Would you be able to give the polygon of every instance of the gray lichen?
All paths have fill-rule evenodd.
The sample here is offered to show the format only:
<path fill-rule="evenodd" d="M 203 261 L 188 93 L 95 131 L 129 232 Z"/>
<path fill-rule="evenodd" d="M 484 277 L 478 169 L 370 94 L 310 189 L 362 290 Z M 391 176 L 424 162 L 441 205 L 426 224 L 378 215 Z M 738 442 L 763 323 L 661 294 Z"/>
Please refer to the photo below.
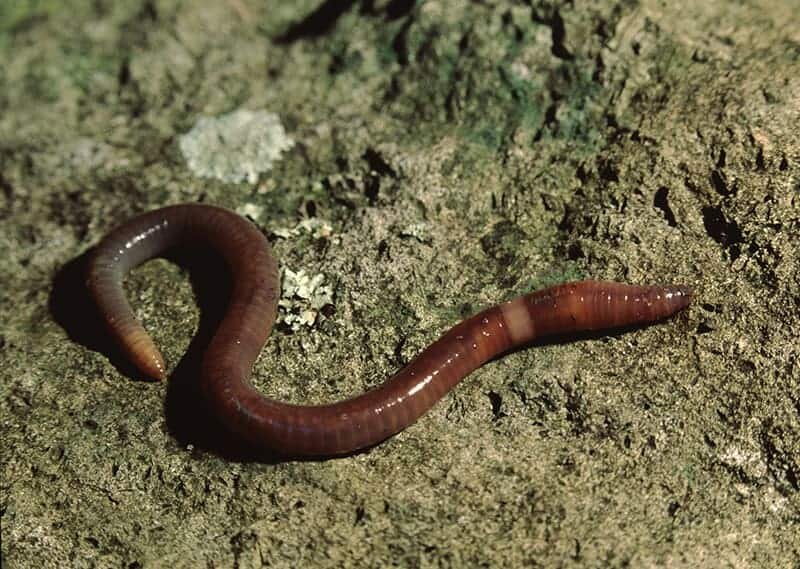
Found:
<path fill-rule="evenodd" d="M 296 331 L 305 326 L 312 326 L 318 318 L 321 308 L 333 303 L 333 290 L 330 284 L 325 284 L 325 276 L 321 274 L 310 275 L 301 269 L 295 272 L 285 267 L 282 272 L 282 294 L 279 305 L 282 310 L 284 322 Z"/>
<path fill-rule="evenodd" d="M 252 184 L 256 183 L 260 174 L 269 171 L 275 161 L 279 159 L 282 153 L 294 144 L 293 140 L 288 136 L 277 115 L 269 112 L 242 109 L 217 117 L 201 117 L 189 132 L 180 137 L 179 146 L 190 170 L 197 176 L 215 178 L 224 182 L 236 183 L 246 181 Z"/>

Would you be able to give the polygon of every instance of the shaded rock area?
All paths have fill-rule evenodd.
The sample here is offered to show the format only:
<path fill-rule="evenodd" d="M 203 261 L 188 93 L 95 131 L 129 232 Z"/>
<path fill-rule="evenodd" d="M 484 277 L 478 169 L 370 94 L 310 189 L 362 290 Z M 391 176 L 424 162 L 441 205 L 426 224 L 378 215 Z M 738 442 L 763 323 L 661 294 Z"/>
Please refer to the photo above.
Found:
<path fill-rule="evenodd" d="M 301 0 L 297 1 L 0 2 L 0 275 L 2 279 L 0 375 L 2 560 L 4 567 L 611 567 L 798 567 L 800 552 L 800 17 L 793 2 L 540 1 Z M 140 381 L 103 334 L 82 287 L 83 254 L 111 227 L 137 212 L 182 201 L 217 203 L 246 214 L 269 236 L 288 278 L 278 324 L 254 369 L 254 383 L 269 396 L 296 402 L 329 402 L 377 385 L 455 322 L 480 308 L 562 280 L 588 278 L 692 285 L 698 296 L 686 314 L 656 327 L 521 350 L 482 367 L 410 429 L 363 454 L 329 461 L 284 462 L 254 456 L 219 434 L 194 390 L 198 354 L 224 304 L 226 286 L 206 260 L 154 261 L 134 270 L 125 284 L 133 306 L 175 371 L 165 385 Z M 236 112 L 278 117 L 286 134 L 263 167 L 244 166 L 238 182 L 197 175 L 181 153 L 180 141 L 203 118 L 216 122 Z M 223 139 L 219 163 L 233 169 L 240 144 Z"/>

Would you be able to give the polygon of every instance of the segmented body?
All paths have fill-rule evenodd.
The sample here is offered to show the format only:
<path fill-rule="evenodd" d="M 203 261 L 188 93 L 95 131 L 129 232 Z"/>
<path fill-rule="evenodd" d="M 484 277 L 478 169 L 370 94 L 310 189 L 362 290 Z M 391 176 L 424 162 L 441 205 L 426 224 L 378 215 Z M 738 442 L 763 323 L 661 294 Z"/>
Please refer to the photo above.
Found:
<path fill-rule="evenodd" d="M 544 336 L 650 323 L 672 315 L 689 305 L 692 292 L 685 286 L 636 286 L 612 282 L 588 281 L 568 283 L 541 290 L 492 307 L 455 325 L 408 364 L 376 389 L 350 399 L 326 405 L 293 405 L 269 399 L 253 388 L 249 381 L 250 370 L 271 330 L 280 293 L 278 269 L 267 240 L 253 224 L 227 209 L 199 204 L 181 204 L 149 212 L 133 218 L 107 235 L 94 251 L 90 261 L 87 283 L 109 329 L 125 352 L 142 372 L 157 379 L 165 376 L 165 363 L 149 336 L 136 319 L 123 293 L 122 280 L 129 269 L 178 244 L 205 245 L 225 259 L 234 281 L 228 309 L 204 354 L 200 381 L 211 408 L 230 430 L 256 444 L 287 455 L 331 456 L 345 454 L 377 443 L 409 426 L 471 372 L 495 356 Z"/>

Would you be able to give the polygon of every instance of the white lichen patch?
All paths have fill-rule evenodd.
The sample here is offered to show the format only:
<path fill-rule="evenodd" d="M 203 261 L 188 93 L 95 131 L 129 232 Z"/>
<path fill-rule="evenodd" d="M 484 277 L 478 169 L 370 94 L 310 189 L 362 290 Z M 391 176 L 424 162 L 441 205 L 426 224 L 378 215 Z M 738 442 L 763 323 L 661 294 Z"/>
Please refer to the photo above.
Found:
<path fill-rule="evenodd" d="M 331 286 L 325 283 L 325 278 L 324 274 L 309 275 L 302 269 L 296 272 L 285 268 L 282 275 L 282 294 L 279 305 L 282 310 L 284 322 L 296 331 L 304 326 L 311 327 L 320 315 L 320 310 L 325 306 L 333 303 L 333 291 Z"/>
<path fill-rule="evenodd" d="M 400 235 L 404 237 L 411 237 L 422 243 L 429 243 L 431 238 L 430 235 L 430 229 L 427 223 L 421 222 L 419 223 L 414 223 L 407 225 L 400 230 Z"/>
<path fill-rule="evenodd" d="M 316 238 L 329 238 L 332 234 L 332 227 L 330 223 L 324 220 L 317 218 L 309 218 L 301 221 L 293 227 L 283 227 L 275 229 L 273 233 L 279 237 L 286 239 L 306 234 Z"/>
<path fill-rule="evenodd" d="M 262 215 L 264 210 L 263 206 L 251 203 L 245 203 L 235 209 L 236 212 L 241 215 L 256 220 L 260 219 Z"/>
<path fill-rule="evenodd" d="M 722 462 L 728 466 L 739 469 L 751 480 L 757 480 L 763 478 L 768 472 L 768 466 L 762 455 L 754 445 L 741 444 L 743 445 L 732 444 L 721 451 L 719 456 Z"/>
<path fill-rule="evenodd" d="M 269 171 L 275 161 L 279 159 L 281 154 L 295 143 L 287 134 L 277 115 L 266 111 L 251 111 L 242 109 L 215 118 L 211 117 L 200 118 L 192 129 L 180 138 L 179 145 L 182 153 L 191 171 L 197 176 L 215 178 L 225 182 L 237 183 L 246 180 L 250 183 L 256 183 L 260 174 Z"/>

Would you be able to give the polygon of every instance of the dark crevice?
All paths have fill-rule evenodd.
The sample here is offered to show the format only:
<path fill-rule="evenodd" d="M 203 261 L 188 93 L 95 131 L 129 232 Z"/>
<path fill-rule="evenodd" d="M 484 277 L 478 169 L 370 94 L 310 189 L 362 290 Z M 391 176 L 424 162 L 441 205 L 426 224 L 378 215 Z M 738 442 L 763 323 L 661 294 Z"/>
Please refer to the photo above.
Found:
<path fill-rule="evenodd" d="M 378 252 L 377 256 L 378 260 L 382 260 L 391 261 L 389 253 L 389 246 L 386 240 L 382 239 L 379 243 L 377 248 Z"/>
<path fill-rule="evenodd" d="M 0 171 L 0 190 L 6 199 L 10 202 L 12 199 L 14 194 L 14 190 L 12 185 L 4 176 Z"/>
<path fill-rule="evenodd" d="M 554 129 L 558 127 L 557 115 L 558 103 L 558 99 L 554 98 L 553 102 L 547 107 L 545 114 L 545 124 L 549 127 Z"/>
<path fill-rule="evenodd" d="M 458 65 L 456 65 L 451 75 L 450 86 L 445 98 L 444 105 L 449 119 L 454 120 L 465 105 L 465 102 L 469 100 L 471 88 L 470 74 L 466 72 Z M 458 54 L 455 62 L 461 62 L 469 51 L 471 47 L 470 38 L 473 30 L 469 29 L 460 38 L 458 44 Z"/>
<path fill-rule="evenodd" d="M 577 167 L 575 173 L 581 184 L 586 184 L 590 177 L 589 172 L 585 163 L 581 162 Z"/>
<path fill-rule="evenodd" d="M 125 57 L 121 63 L 118 73 L 117 79 L 119 84 L 120 90 L 130 83 L 131 78 L 130 65 L 130 57 Z"/>
<path fill-rule="evenodd" d="M 375 7 L 375 0 L 361 0 L 359 10 L 359 14 L 370 17 L 378 17 L 383 16 L 384 20 L 388 22 L 399 19 L 409 14 L 416 6 L 416 0 L 391 0 L 386 6 L 381 9 Z"/>
<path fill-rule="evenodd" d="M 702 322 L 697 325 L 696 330 L 696 334 L 700 335 L 712 332 L 715 330 L 708 322 Z"/>
<path fill-rule="evenodd" d="M 551 47 L 551 53 L 558 58 L 567 61 L 571 61 L 575 58 L 567 49 L 565 45 L 566 31 L 564 21 L 559 12 L 555 9 L 551 14 L 546 16 L 538 14 L 535 11 L 531 16 L 533 21 L 550 27 L 552 44 Z"/>
<path fill-rule="evenodd" d="M 595 68 L 592 74 L 592 81 L 599 83 L 603 83 L 603 74 L 605 70 L 605 64 L 602 57 L 602 53 L 598 53 L 595 57 L 594 64 L 595 62 Z"/>
<path fill-rule="evenodd" d="M 410 60 L 408 45 L 408 34 L 413 22 L 413 18 L 410 18 L 405 21 L 400 29 L 392 40 L 392 48 L 397 58 L 398 63 L 403 66 L 407 66 Z"/>
<path fill-rule="evenodd" d="M 515 43 L 521 43 L 524 39 L 524 33 L 519 26 L 515 25 L 512 13 L 507 10 L 501 15 L 501 20 L 504 30 L 510 30 L 513 37 Z"/>
<path fill-rule="evenodd" d="M 716 167 L 719 169 L 724 169 L 726 165 L 726 153 L 724 149 L 721 149 L 718 158 L 716 162 Z"/>
<path fill-rule="evenodd" d="M 362 157 L 368 165 L 369 171 L 365 176 L 365 194 L 370 204 L 373 205 L 377 202 L 383 179 L 388 178 L 393 179 L 397 179 L 397 173 L 383 157 L 374 149 L 368 148 Z"/>
<path fill-rule="evenodd" d="M 502 410 L 502 399 L 501 395 L 493 391 L 489 391 L 488 394 L 492 410 L 493 420 L 496 421 L 507 415 Z"/>
<path fill-rule="evenodd" d="M 157 9 L 156 4 L 153 0 L 147 0 L 142 7 L 141 13 L 142 19 L 146 19 L 145 18 L 151 22 L 157 22 L 159 18 Z"/>
<path fill-rule="evenodd" d="M 370 176 L 365 181 L 365 196 L 367 199 L 370 206 L 374 206 L 377 202 L 380 191 L 380 178 L 376 176 Z"/>
<path fill-rule="evenodd" d="M 654 206 L 660 210 L 661 210 L 669 226 L 676 228 L 677 224 L 675 216 L 669 205 L 668 198 L 668 188 L 661 186 L 656 192 L 654 199 Z"/>
<path fill-rule="evenodd" d="M 667 512 L 669 516 L 669 517 L 674 518 L 680 508 L 680 504 L 677 502 L 673 501 L 668 505 Z"/>
<path fill-rule="evenodd" d="M 619 181 L 619 172 L 616 164 L 610 160 L 606 159 L 601 159 L 599 162 L 597 171 L 600 178 L 605 181 L 615 183 Z"/>
<path fill-rule="evenodd" d="M 719 207 L 711 206 L 705 206 L 702 210 L 704 224 L 707 234 L 718 243 L 728 248 L 730 255 L 732 261 L 738 258 L 741 252 L 740 246 L 743 241 L 743 235 L 736 221 L 729 221 L 722 212 Z"/>
<path fill-rule="evenodd" d="M 391 21 L 399 19 L 409 14 L 414 8 L 416 4 L 416 0 L 392 0 L 386 7 L 384 13 L 386 21 Z"/>
<path fill-rule="evenodd" d="M 359 525 L 364 519 L 366 514 L 365 510 L 363 506 L 358 506 L 356 509 L 355 514 L 354 525 Z"/>
<path fill-rule="evenodd" d="M 717 193 L 724 196 L 728 196 L 734 193 L 734 189 L 728 186 L 724 173 L 719 169 L 715 169 L 711 171 L 710 181 L 712 186 Z"/>
<path fill-rule="evenodd" d="M 567 249 L 567 256 L 569 260 L 574 261 L 586 258 L 586 256 L 579 242 L 571 242 Z"/>
<path fill-rule="evenodd" d="M 555 57 L 569 61 L 575 58 L 566 48 L 564 44 L 566 33 L 564 22 L 559 12 L 556 11 L 553 16 L 551 21 L 552 39 L 552 46 L 551 51 Z"/>
<path fill-rule="evenodd" d="M 334 28 L 339 18 L 355 4 L 355 0 L 326 0 L 315 10 L 301 20 L 293 24 L 274 41 L 278 44 L 289 44 L 301 39 L 317 38 L 325 35 Z"/>
<path fill-rule="evenodd" d="M 536 133 L 533 138 L 533 142 L 538 142 L 543 138 L 545 130 L 549 130 L 553 133 L 556 133 L 558 129 L 558 122 L 557 115 L 558 105 L 560 98 L 557 94 L 553 93 L 553 100 L 550 105 L 546 109 L 544 115 L 543 125 Z"/>
<path fill-rule="evenodd" d="M 756 156 L 755 161 L 756 163 L 756 167 L 759 171 L 763 171 L 765 168 L 765 160 L 764 155 L 763 148 L 759 146 L 756 152 Z"/>
<path fill-rule="evenodd" d="M 364 153 L 363 158 L 367 163 L 371 171 L 375 172 L 381 176 L 387 176 L 392 178 L 396 178 L 398 177 L 397 173 L 386 160 L 382 157 L 380 153 L 370 147 Z"/>

